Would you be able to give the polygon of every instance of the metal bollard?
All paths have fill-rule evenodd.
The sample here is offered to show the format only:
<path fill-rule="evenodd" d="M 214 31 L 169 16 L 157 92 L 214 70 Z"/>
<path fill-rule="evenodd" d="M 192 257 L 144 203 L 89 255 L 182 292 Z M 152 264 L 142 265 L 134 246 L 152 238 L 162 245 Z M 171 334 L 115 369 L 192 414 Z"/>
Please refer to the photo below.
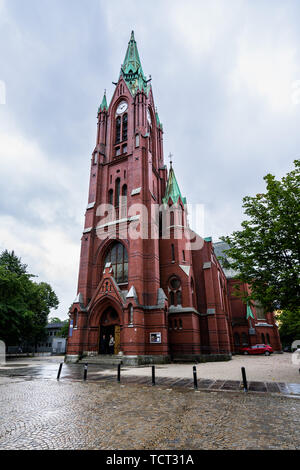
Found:
<path fill-rule="evenodd" d="M 121 364 L 122 363 L 118 364 L 118 378 L 117 379 L 119 383 L 121 380 Z"/>
<path fill-rule="evenodd" d="M 85 382 L 87 379 L 88 364 L 86 364 L 88 363 L 84 364 L 84 376 L 83 378 Z"/>
<path fill-rule="evenodd" d="M 63 363 L 60 363 L 58 372 L 57 376 L 57 380 L 61 379 L 60 378 L 61 373 L 62 369 Z"/>
<path fill-rule="evenodd" d="M 152 366 L 152 386 L 155 386 L 155 366 Z"/>
<path fill-rule="evenodd" d="M 198 389 L 197 374 L 196 366 L 193 366 L 193 371 L 194 385 L 194 389 Z"/>
<path fill-rule="evenodd" d="M 246 375 L 245 367 L 243 367 L 241 368 L 242 372 L 242 375 L 244 388 L 244 392 L 248 392 L 248 387 Z"/>

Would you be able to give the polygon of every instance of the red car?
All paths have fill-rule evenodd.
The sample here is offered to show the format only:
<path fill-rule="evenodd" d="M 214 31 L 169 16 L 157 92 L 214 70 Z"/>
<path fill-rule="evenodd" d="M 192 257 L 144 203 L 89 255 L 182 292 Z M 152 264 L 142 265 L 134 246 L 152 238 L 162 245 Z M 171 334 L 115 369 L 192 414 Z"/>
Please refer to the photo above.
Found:
<path fill-rule="evenodd" d="M 258 344 L 250 347 L 244 347 L 240 349 L 240 353 L 243 354 L 247 355 L 248 354 L 264 354 L 267 356 L 268 356 L 273 353 L 273 350 L 271 346 L 269 345 L 262 344 Z"/>

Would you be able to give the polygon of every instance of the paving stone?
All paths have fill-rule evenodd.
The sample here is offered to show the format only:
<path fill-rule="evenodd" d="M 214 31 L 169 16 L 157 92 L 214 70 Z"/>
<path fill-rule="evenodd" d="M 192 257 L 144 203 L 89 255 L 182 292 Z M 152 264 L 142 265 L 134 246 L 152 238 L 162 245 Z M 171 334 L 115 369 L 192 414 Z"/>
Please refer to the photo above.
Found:
<path fill-rule="evenodd" d="M 268 391 L 266 386 L 263 382 L 259 382 L 253 381 L 249 383 L 248 387 L 249 391 L 264 392 Z"/>
<path fill-rule="evenodd" d="M 235 391 L 236 390 L 240 390 L 240 386 L 241 382 L 237 381 L 225 381 L 225 382 L 221 387 L 222 390 L 231 390 Z"/>
<path fill-rule="evenodd" d="M 197 449 L 300 449 L 300 435 L 294 431 L 300 427 L 300 400 L 283 396 L 279 394 L 251 394 L 200 391 L 196 392 L 185 387 L 173 389 L 129 384 L 118 384 L 115 377 L 113 381 L 90 382 L 40 379 L 31 380 L 7 378 L 0 387 L 0 449 L 128 449 L 170 450 Z M 188 379 L 184 381 L 192 387 L 193 381 Z"/>

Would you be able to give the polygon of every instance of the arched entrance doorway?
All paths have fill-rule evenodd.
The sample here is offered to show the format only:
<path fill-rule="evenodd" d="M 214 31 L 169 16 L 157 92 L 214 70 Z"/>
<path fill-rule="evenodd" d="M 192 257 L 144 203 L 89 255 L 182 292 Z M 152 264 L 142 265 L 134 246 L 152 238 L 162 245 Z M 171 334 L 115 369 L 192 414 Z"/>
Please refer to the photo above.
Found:
<path fill-rule="evenodd" d="M 109 341 L 112 335 L 114 339 L 114 343 L 113 354 L 118 354 L 120 350 L 120 321 L 119 316 L 116 310 L 112 307 L 108 307 L 101 316 L 100 321 L 100 330 L 99 353 L 102 354 L 110 354 L 112 353 L 109 348 Z"/>

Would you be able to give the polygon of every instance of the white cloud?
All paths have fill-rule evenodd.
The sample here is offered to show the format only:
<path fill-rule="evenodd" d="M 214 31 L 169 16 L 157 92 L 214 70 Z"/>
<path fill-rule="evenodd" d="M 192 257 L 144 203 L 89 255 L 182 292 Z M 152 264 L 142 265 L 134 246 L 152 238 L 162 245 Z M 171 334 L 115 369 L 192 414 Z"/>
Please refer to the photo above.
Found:
<path fill-rule="evenodd" d="M 37 280 L 50 283 L 61 301 L 60 309 L 54 314 L 65 318 L 68 308 L 76 294 L 80 247 L 80 234 L 82 230 L 83 215 L 79 209 L 84 207 L 84 198 L 80 191 L 74 191 L 74 185 L 79 178 L 74 178 L 71 168 L 57 162 L 43 152 L 36 141 L 27 139 L 12 123 L 7 113 L 6 130 L 0 132 L 0 172 L 2 180 L 1 189 L 1 198 L 2 202 L 12 202 L 6 198 L 14 196 L 14 204 L 18 204 L 19 216 L 11 214 L 0 214 L 0 249 L 14 250 L 24 263 L 28 264 L 30 272 L 39 276 Z M 71 220 L 70 227 L 65 227 L 64 218 Z M 49 196 L 49 191 L 53 193 L 52 200 Z M 11 204 L 11 211 L 17 209 Z M 60 194 L 66 195 L 62 200 Z M 37 185 L 39 192 L 34 190 Z M 25 196 L 29 190 L 29 196 Z"/>

